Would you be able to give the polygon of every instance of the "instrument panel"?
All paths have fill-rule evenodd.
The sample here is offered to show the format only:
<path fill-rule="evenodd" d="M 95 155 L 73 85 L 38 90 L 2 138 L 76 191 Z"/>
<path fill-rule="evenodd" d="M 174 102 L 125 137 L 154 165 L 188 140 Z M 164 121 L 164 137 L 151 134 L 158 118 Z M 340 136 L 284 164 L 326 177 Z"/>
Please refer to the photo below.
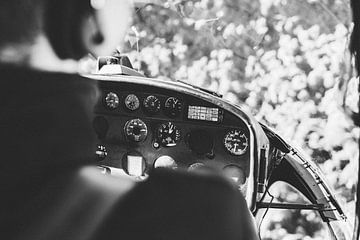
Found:
<path fill-rule="evenodd" d="M 146 176 L 152 168 L 159 167 L 182 168 L 191 171 L 220 171 L 243 184 L 249 174 L 250 135 L 247 127 L 243 121 L 231 113 L 214 104 L 184 93 L 146 85 L 124 83 L 100 82 L 101 98 L 95 109 L 95 116 L 93 124 L 99 140 L 97 155 L 100 164 L 117 168 L 121 168 L 128 174 L 132 176 Z"/>

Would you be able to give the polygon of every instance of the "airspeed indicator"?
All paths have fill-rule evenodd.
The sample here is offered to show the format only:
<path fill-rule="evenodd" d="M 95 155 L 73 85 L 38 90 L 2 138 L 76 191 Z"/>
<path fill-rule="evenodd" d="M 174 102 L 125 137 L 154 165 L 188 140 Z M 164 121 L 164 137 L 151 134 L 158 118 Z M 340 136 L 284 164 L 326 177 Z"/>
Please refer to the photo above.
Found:
<path fill-rule="evenodd" d="M 228 152 L 232 154 L 237 156 L 241 155 L 245 153 L 248 147 L 248 139 L 243 130 L 231 130 L 225 135 L 224 140 L 224 146 Z"/>

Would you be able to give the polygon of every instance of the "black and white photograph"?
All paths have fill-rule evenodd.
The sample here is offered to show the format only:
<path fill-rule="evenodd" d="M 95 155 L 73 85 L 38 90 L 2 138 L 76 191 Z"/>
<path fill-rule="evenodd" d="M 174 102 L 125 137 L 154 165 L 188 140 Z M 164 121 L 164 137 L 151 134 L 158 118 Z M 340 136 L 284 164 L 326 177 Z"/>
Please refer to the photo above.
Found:
<path fill-rule="evenodd" d="M 359 140 L 360 136 L 359 96 L 360 52 L 360 0 L 0 0 L 0 7 L 0 191 L 0 239 L 9 240 L 349 240 L 360 240 Z"/>

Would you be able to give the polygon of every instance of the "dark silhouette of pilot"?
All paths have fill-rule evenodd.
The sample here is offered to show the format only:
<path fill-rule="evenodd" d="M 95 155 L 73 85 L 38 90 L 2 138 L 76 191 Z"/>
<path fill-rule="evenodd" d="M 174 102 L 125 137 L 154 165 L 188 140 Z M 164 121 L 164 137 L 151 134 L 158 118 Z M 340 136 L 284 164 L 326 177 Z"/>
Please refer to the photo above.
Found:
<path fill-rule="evenodd" d="M 156 240 L 189 239 L 226 240 L 257 239 L 256 229 L 244 199 L 234 187 L 220 177 L 202 176 L 157 169 L 146 182 L 138 183 L 126 178 L 117 178 L 101 174 L 94 166 L 93 157 L 96 139 L 92 127 L 93 108 L 99 95 L 96 81 L 82 77 L 77 74 L 78 65 L 77 60 L 88 53 L 98 56 L 110 54 L 122 40 L 131 18 L 131 3 L 126 0 L 0 0 L 0 148 L 1 152 L 0 175 L 0 239 L 68 240 L 97 239 L 152 239 Z"/>

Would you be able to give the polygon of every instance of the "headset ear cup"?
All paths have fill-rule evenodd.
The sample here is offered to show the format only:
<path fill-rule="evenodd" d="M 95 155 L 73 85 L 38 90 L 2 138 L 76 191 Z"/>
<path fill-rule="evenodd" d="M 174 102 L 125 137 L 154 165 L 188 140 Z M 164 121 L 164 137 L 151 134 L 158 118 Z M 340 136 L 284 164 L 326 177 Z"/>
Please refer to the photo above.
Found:
<path fill-rule="evenodd" d="M 84 56 L 87 52 L 82 40 L 81 31 L 83 20 L 91 13 L 92 9 L 88 0 L 47 0 L 46 3 L 44 18 L 44 30 L 56 54 L 62 59 L 79 59 Z"/>

